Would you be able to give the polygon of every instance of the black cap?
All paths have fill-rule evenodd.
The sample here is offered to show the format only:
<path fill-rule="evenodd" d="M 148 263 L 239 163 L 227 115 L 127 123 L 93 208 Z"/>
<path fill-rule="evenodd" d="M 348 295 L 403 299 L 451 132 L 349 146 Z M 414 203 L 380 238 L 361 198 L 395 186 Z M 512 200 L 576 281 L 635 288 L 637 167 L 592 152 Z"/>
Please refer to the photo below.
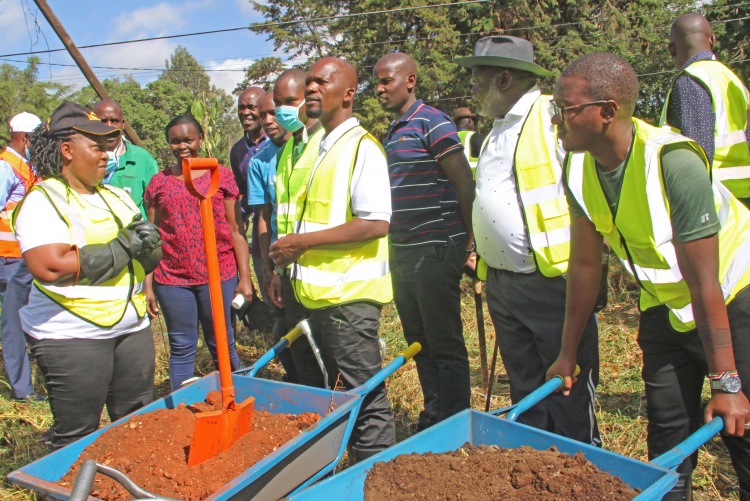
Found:
<path fill-rule="evenodd" d="M 102 136 L 115 136 L 121 133 L 120 129 L 105 124 L 98 118 L 94 112 L 83 106 L 69 101 L 64 101 L 51 115 L 46 124 L 49 131 L 54 133 L 72 129 L 90 134 Z"/>

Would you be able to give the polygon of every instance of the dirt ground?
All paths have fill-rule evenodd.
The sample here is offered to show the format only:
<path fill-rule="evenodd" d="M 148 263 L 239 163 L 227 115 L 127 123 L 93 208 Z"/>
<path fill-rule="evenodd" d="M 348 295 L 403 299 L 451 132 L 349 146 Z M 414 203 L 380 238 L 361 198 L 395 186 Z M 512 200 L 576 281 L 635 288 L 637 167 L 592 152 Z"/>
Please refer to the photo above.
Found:
<path fill-rule="evenodd" d="M 609 501 L 630 500 L 638 494 L 619 478 L 600 471 L 580 453 L 571 456 L 557 451 L 554 447 L 547 451 L 538 451 L 529 447 L 522 447 L 515 449 L 501 449 L 496 446 L 473 446 L 467 443 L 456 451 L 442 454 L 420 454 L 401 455 L 388 462 L 376 463 L 369 473 L 365 483 L 365 501 L 430 500 L 491 500 L 512 499 L 516 501 L 533 501 L 542 500 Z"/>
<path fill-rule="evenodd" d="M 194 412 L 213 409 L 210 405 L 186 406 L 182 403 L 178 408 L 161 410 L 133 417 L 128 421 L 110 429 L 84 450 L 79 459 L 61 480 L 59 484 L 70 488 L 74 482 L 81 463 L 89 458 L 123 472 L 142 488 L 152 493 L 191 501 L 204 499 L 320 419 L 320 415 L 309 413 L 298 415 L 276 414 L 256 410 L 253 414 L 251 430 L 226 451 L 192 468 L 187 466 L 187 456 L 195 421 Z M 132 498 L 118 483 L 98 473 L 90 495 L 109 501 L 124 501 Z M 205 402 L 216 403 L 221 408 L 220 392 L 210 392 Z"/>

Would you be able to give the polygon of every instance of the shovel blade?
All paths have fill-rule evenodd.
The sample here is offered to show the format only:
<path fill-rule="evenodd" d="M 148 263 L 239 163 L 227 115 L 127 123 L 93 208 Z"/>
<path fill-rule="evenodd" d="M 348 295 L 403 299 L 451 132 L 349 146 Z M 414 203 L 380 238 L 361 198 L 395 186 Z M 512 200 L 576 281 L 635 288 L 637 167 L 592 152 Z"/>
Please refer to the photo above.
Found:
<path fill-rule="evenodd" d="M 226 409 L 197 413 L 195 425 L 188 456 L 188 466 L 192 467 L 207 460 L 229 448 L 232 444 L 250 430 L 255 399 L 251 397 L 239 404 L 234 402 Z"/>

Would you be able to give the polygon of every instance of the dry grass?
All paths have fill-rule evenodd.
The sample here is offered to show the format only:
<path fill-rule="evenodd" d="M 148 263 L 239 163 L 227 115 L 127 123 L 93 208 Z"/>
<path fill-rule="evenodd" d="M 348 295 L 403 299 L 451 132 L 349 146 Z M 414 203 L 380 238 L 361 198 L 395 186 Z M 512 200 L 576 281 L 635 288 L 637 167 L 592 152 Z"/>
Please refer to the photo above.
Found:
<path fill-rule="evenodd" d="M 645 437 L 646 433 L 645 402 L 640 374 L 641 353 L 635 341 L 638 315 L 633 284 L 623 274 L 621 269 L 615 268 L 610 278 L 610 304 L 600 315 L 600 338 L 601 368 L 597 415 L 605 448 L 643 461 L 647 459 Z M 8 473 L 44 455 L 46 450 L 37 440 L 40 434 L 51 425 L 48 404 L 20 404 L 10 400 L 8 387 L 0 385 L 0 478 L 0 499 L 14 501 L 38 499 L 36 494 L 10 486 L 4 478 Z M 731 488 L 737 481 L 721 440 L 716 438 L 702 451 L 698 468 L 693 476 L 696 500 L 738 499 Z M 398 440 L 402 440 L 413 433 L 421 402 L 421 392 L 414 364 L 408 364 L 388 380 L 388 389 L 396 419 Z M 462 312 L 466 339 L 471 361 L 473 390 L 472 405 L 475 409 L 484 409 L 484 392 L 481 385 L 477 328 L 473 296 L 467 286 L 464 291 Z M 272 345 L 269 332 L 249 331 L 243 327 L 238 334 L 238 352 L 245 362 L 252 362 Z M 406 347 L 394 305 L 386 305 L 381 318 L 381 334 L 387 342 L 389 359 Z M 154 339 L 157 355 L 156 392 L 158 398 L 169 392 L 165 327 L 157 321 L 154 325 Z M 509 405 L 508 388 L 504 382 L 502 362 L 498 361 L 497 373 L 501 381 L 494 385 L 492 408 Z M 201 347 L 196 371 L 205 375 L 213 369 L 206 348 Z M 494 332 L 485 304 L 484 313 L 489 359 L 495 341 Z M 279 364 L 273 362 L 261 373 L 261 377 L 280 379 L 282 372 Z M 36 381 L 41 389 L 39 375 L 35 372 Z"/>

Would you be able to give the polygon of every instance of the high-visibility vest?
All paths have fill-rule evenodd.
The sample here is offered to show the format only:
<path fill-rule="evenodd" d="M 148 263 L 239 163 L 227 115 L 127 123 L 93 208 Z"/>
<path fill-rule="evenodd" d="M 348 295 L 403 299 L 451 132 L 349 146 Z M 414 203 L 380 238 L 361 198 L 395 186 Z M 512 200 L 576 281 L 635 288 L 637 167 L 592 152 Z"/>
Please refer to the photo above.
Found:
<path fill-rule="evenodd" d="M 47 197 L 59 216 L 69 228 L 70 244 L 79 248 L 92 244 L 106 243 L 115 238 L 119 230 L 128 225 L 139 211 L 125 191 L 115 187 L 101 185 L 97 187 L 97 191 L 110 210 L 98 208 L 83 200 L 79 194 L 56 179 L 48 179 L 34 186 L 31 191 L 39 191 Z M 95 325 L 105 328 L 111 327 L 120 322 L 125 314 L 128 304 L 132 303 L 140 318 L 146 315 L 146 301 L 144 285 L 145 272 L 138 260 L 131 260 L 127 266 L 115 277 L 99 285 L 79 285 L 59 286 L 34 280 L 35 286 L 51 299 L 73 314 Z M 22 201 L 16 214 L 24 207 Z"/>
<path fill-rule="evenodd" d="M 563 171 L 555 151 L 549 151 L 548 144 L 557 144 L 556 128 L 551 124 L 550 105 L 551 96 L 541 94 L 533 104 L 521 129 L 514 157 L 513 169 L 526 232 L 538 270 L 546 277 L 554 277 L 566 274 L 570 250 L 570 220 L 569 209 L 562 181 Z M 479 279 L 486 280 L 487 263 L 480 259 L 477 271 Z"/>
<path fill-rule="evenodd" d="M 715 148 L 713 161 L 711 166 L 712 178 L 720 181 L 738 198 L 750 198 L 750 150 L 747 142 L 746 131 L 750 109 L 750 102 L 748 90 L 734 73 L 721 63 L 714 60 L 704 60 L 692 63 L 680 73 L 689 75 L 706 88 L 711 97 L 713 110 L 716 116 L 715 125 Z M 666 124 L 669 100 L 671 93 L 670 88 L 661 116 L 661 125 Z"/>
<path fill-rule="evenodd" d="M 457 133 L 460 140 L 464 148 L 464 153 L 466 158 L 469 163 L 474 178 L 476 178 L 476 170 L 478 163 L 479 157 L 473 156 L 471 154 L 471 139 L 475 134 L 475 132 L 466 130 L 459 130 Z"/>
<path fill-rule="evenodd" d="M 306 251 L 293 266 L 291 278 L 297 299 L 308 309 L 317 309 L 357 301 L 369 301 L 382 304 L 392 301 L 392 288 L 389 263 L 388 236 L 346 246 L 318 247 Z M 352 175 L 361 141 L 370 141 L 381 146 L 362 126 L 356 126 L 341 136 L 321 160 L 310 176 L 305 197 L 297 215 L 301 233 L 319 231 L 342 225 L 355 217 L 352 212 L 350 191 Z"/>
<path fill-rule="evenodd" d="M 5 206 L 0 213 L 0 257 L 18 258 L 22 257 L 20 249 L 14 233 L 11 227 L 11 220 L 13 212 L 19 201 L 7 202 Z M 37 179 L 32 172 L 28 163 L 17 153 L 6 148 L 0 155 L 0 159 L 8 163 L 16 176 L 24 185 L 26 191 L 30 190 Z"/>
<path fill-rule="evenodd" d="M 689 289 L 680 272 L 672 239 L 670 208 L 662 177 L 661 152 L 664 145 L 680 143 L 689 145 L 706 160 L 701 148 L 694 141 L 667 130 L 651 126 L 634 118 L 635 136 L 628 162 L 624 168 L 620 197 L 614 218 L 598 178 L 594 159 L 588 152 L 584 155 L 570 155 L 566 163 L 566 179 L 571 192 L 586 214 L 641 287 L 640 306 L 641 311 L 663 304 L 670 309 L 670 322 L 676 331 L 685 332 L 695 328 Z M 720 182 L 713 180 L 712 184 L 716 208 L 721 226 L 719 233 L 719 279 L 724 299 L 727 304 L 745 287 L 750 284 L 750 213 Z"/>
<path fill-rule="evenodd" d="M 302 154 L 295 164 L 293 160 L 293 139 L 287 140 L 280 154 L 277 166 L 276 183 L 277 217 L 277 231 L 279 239 L 287 235 L 295 232 L 296 213 L 302 199 L 309 179 L 310 173 L 316 161 L 322 139 L 324 135 L 324 130 L 322 126 L 308 138 L 308 142 Z"/>

